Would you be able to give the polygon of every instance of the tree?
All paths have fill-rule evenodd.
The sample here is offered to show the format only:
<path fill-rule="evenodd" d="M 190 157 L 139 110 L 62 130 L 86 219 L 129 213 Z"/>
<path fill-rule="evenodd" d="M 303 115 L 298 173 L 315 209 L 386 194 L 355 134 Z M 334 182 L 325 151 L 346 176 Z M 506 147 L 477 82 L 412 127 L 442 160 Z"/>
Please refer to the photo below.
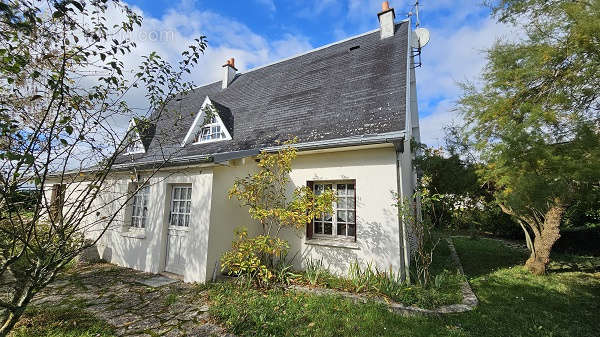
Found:
<path fill-rule="evenodd" d="M 297 156 L 296 149 L 292 146 L 295 140 L 284 143 L 281 149 L 275 153 L 261 152 L 258 156 L 258 171 L 245 177 L 236 178 L 232 187 L 229 192 L 229 198 L 237 198 L 243 206 L 248 206 L 250 217 L 260 223 L 260 234 L 253 238 L 249 238 L 246 229 L 236 230 L 237 240 L 233 242 L 232 250 L 225 253 L 222 258 L 222 268 L 231 274 L 248 276 L 261 286 L 267 285 L 274 276 L 273 270 L 276 260 L 284 258 L 289 247 L 288 243 L 278 237 L 282 229 L 298 230 L 302 229 L 318 215 L 331 214 L 335 196 L 332 190 L 324 191 L 317 195 L 307 186 L 296 187 L 290 192 L 291 179 L 289 175 L 292 169 L 292 162 Z"/>
<path fill-rule="evenodd" d="M 269 236 L 277 236 L 283 228 L 298 230 L 304 228 L 316 215 L 332 212 L 332 205 L 335 198 L 333 191 L 329 190 L 317 195 L 307 186 L 295 187 L 290 195 L 287 188 L 291 185 L 290 173 L 292 169 L 292 162 L 297 156 L 296 149 L 292 146 L 295 140 L 284 142 L 282 149 L 275 153 L 261 152 L 258 156 L 258 172 L 242 178 L 236 178 L 232 187 L 229 192 L 229 198 L 237 198 L 243 206 L 248 206 L 251 218 L 258 221 L 261 226 L 262 234 Z"/>
<path fill-rule="evenodd" d="M 182 53 L 182 60 L 174 67 L 154 52 L 143 58 L 137 70 L 130 74 L 125 68 L 123 57 L 137 47 L 129 34 L 141 24 L 142 18 L 118 0 L 90 1 L 60 0 L 47 1 L 15 0 L 0 3 L 0 210 L 0 276 L 5 279 L 9 274 L 17 280 L 12 283 L 12 292 L 5 292 L 0 299 L 2 318 L 0 336 L 7 336 L 36 293 L 51 283 L 59 272 L 80 253 L 93 245 L 117 221 L 116 216 L 148 179 L 174 155 L 173 151 L 154 156 L 154 165 L 131 193 L 120 193 L 113 184 L 112 171 L 119 164 L 127 164 L 129 159 L 123 154 L 138 137 L 132 137 L 137 132 L 144 138 L 160 116 L 169 111 L 169 103 L 178 98 L 176 94 L 192 88 L 192 83 L 183 79 L 207 46 L 203 36 Z M 145 89 L 148 107 L 136 113 L 140 118 L 136 127 L 125 130 L 120 126 L 135 113 L 123 98 L 137 87 Z M 22 205 L 14 202 L 20 189 L 33 183 L 42 193 L 35 194 L 34 208 L 25 213 Z M 94 216 L 99 210 L 110 205 L 115 214 L 101 219 Z M 123 18 L 116 21 L 109 16 L 109 12 Z"/>
<path fill-rule="evenodd" d="M 483 72 L 479 88 L 471 83 L 464 84 L 464 94 L 458 103 L 465 120 L 466 135 L 473 139 L 485 165 L 479 172 L 483 180 L 494 184 L 496 190 L 495 197 L 502 210 L 516 219 L 524 231 L 531 254 L 525 265 L 534 274 L 545 274 L 552 247 L 560 236 L 560 223 L 567 207 L 600 182 L 600 119 L 599 115 L 600 59 L 600 1 L 540 0 L 497 0 L 489 3 L 494 14 L 500 22 L 509 22 L 524 29 L 524 37 L 511 41 L 499 41 L 486 53 L 487 65 Z"/>

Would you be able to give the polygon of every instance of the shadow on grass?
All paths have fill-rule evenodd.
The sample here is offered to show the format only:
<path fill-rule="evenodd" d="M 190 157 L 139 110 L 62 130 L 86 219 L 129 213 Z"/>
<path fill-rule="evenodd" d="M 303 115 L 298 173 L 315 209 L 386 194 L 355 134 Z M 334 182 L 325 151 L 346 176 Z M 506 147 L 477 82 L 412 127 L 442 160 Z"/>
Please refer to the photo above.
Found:
<path fill-rule="evenodd" d="M 600 336 L 600 324 L 597 318 L 600 307 L 600 275 L 577 272 L 569 272 L 553 273 L 543 276 L 532 275 L 521 266 L 526 254 L 504 246 L 500 243 L 485 239 L 472 240 L 457 237 L 454 241 L 466 272 L 471 278 L 471 283 L 480 301 L 480 305 L 475 311 L 459 316 L 447 317 L 447 324 L 459 326 L 469 336 Z"/>
<path fill-rule="evenodd" d="M 495 240 L 480 238 L 473 239 L 460 237 L 461 238 L 453 238 L 453 240 L 465 272 L 468 277 L 475 277 L 487 274 L 496 270 L 523 264 L 528 256 L 525 252 L 508 247 L 502 243 Z"/>
<path fill-rule="evenodd" d="M 553 254 L 551 257 L 551 262 L 548 267 L 548 271 L 551 273 L 574 272 L 596 273 L 600 272 L 600 257 L 594 256 L 581 256 L 570 254 Z"/>

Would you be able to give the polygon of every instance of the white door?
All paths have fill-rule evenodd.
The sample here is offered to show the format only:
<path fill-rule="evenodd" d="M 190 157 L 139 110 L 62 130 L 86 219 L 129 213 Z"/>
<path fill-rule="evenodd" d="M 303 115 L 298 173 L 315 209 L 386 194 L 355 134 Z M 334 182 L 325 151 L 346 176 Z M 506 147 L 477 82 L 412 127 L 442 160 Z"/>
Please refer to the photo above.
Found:
<path fill-rule="evenodd" d="M 168 230 L 166 248 L 166 256 L 165 271 L 179 275 L 183 275 L 185 271 L 185 254 L 187 242 L 187 234 L 190 227 L 191 205 L 192 188 L 191 185 L 176 185 L 172 187 L 171 200 L 171 206 L 168 226 Z"/>

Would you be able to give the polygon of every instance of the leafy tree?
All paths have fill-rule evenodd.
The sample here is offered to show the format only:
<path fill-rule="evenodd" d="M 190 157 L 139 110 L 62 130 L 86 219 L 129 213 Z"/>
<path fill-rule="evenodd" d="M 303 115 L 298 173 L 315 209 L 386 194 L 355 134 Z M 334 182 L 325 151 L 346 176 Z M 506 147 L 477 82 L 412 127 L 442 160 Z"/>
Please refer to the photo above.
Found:
<path fill-rule="evenodd" d="M 35 294 L 52 282 L 59 271 L 84 250 L 92 246 L 117 220 L 117 215 L 136 193 L 120 193 L 111 174 L 118 164 L 127 164 L 129 157 L 123 155 L 137 132 L 145 136 L 155 121 L 165 112 L 178 93 L 192 88 L 192 84 L 183 78 L 197 62 L 206 45 L 202 36 L 182 54 L 181 62 L 173 67 L 154 52 L 143 58 L 137 70 L 130 74 L 124 67 L 123 58 L 136 47 L 130 33 L 141 24 L 142 18 L 125 5 L 115 0 L 89 1 L 61 0 L 45 1 L 13 0 L 0 3 L 0 278 L 12 279 L 12 291 L 4 292 L 0 298 L 1 315 L 0 336 L 7 336 Z M 145 90 L 149 104 L 145 111 L 135 110 L 146 121 L 127 131 L 122 129 L 122 120 L 129 120 L 134 113 L 123 98 L 135 87 Z M 54 191 L 52 197 L 47 193 L 35 193 L 34 208 L 24 212 L 25 206 L 15 202 L 21 189 L 33 183 L 42 192 Z M 170 152 L 155 157 L 154 166 L 140 181 L 140 187 L 176 153 Z M 100 219 L 95 214 L 108 206 L 114 212 Z M 108 15 L 109 11 L 123 18 L 116 21 Z"/>
<path fill-rule="evenodd" d="M 261 234 L 253 238 L 248 237 L 246 229 L 236 231 L 237 240 L 233 242 L 232 250 L 225 253 L 221 259 L 223 269 L 232 274 L 248 276 L 262 286 L 267 285 L 275 275 L 272 271 L 277 261 L 285 258 L 289 244 L 278 237 L 282 229 L 298 230 L 302 229 L 317 215 L 324 213 L 332 213 L 332 205 L 335 199 L 333 191 L 329 190 L 317 195 L 307 186 L 296 187 L 290 192 L 288 187 L 293 186 L 289 175 L 292 169 L 292 162 L 297 156 L 296 149 L 292 146 L 295 140 L 284 143 L 282 148 L 276 153 L 261 152 L 258 156 L 258 171 L 243 178 L 237 178 L 229 192 L 229 198 L 237 198 L 243 206 L 248 207 L 250 216 L 260 224 Z"/>
<path fill-rule="evenodd" d="M 292 161 L 297 157 L 297 151 L 292 145 L 296 140 L 284 142 L 282 149 L 275 153 L 261 152 L 258 156 L 258 171 L 243 178 L 236 178 L 232 187 L 229 192 L 229 198 L 237 198 L 243 206 L 248 206 L 251 218 L 259 222 L 263 234 L 269 236 L 273 235 L 277 236 L 283 228 L 298 230 L 304 228 L 316 215 L 332 212 L 332 205 L 335 198 L 333 191 L 329 190 L 319 195 L 315 195 L 309 187 L 305 186 L 296 187 L 290 194 L 287 190 L 292 183 L 289 175 L 292 169 Z"/>
<path fill-rule="evenodd" d="M 600 58 L 600 1 L 540 0 L 497 0 L 489 3 L 499 22 L 510 22 L 524 29 L 524 37 L 511 41 L 499 41 L 486 53 L 487 65 L 482 74 L 482 87 L 471 84 L 464 84 L 464 94 L 458 105 L 466 120 L 467 136 L 473 139 L 485 165 L 479 172 L 484 180 L 493 183 L 496 189 L 495 198 L 504 212 L 513 216 L 523 228 L 531 251 L 526 267 L 535 274 L 544 274 L 549 261 L 552 247 L 560 235 L 560 224 L 566 209 L 573 201 L 586 196 L 588 191 L 598 185 L 600 178 L 600 120 L 599 116 Z"/>

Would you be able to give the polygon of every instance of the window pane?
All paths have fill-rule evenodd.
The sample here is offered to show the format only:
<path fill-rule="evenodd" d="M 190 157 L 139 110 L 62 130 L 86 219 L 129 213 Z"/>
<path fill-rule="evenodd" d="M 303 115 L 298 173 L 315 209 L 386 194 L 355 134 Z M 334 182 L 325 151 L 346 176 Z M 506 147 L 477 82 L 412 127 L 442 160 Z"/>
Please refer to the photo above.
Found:
<path fill-rule="evenodd" d="M 354 196 L 355 192 L 355 188 L 354 184 L 347 184 L 347 195 Z"/>
<path fill-rule="evenodd" d="M 346 235 L 346 225 L 344 224 L 338 224 L 337 229 L 337 234 L 340 235 Z"/>
<path fill-rule="evenodd" d="M 189 227 L 190 221 L 190 217 L 189 215 L 185 215 L 185 226 L 188 227 Z"/>
<path fill-rule="evenodd" d="M 186 202 L 180 202 L 179 212 L 181 213 L 185 213 L 186 207 Z"/>
<path fill-rule="evenodd" d="M 324 217 L 324 221 L 332 221 L 332 216 L 333 215 L 329 214 L 326 213 Z"/>
<path fill-rule="evenodd" d="M 345 195 L 345 193 L 346 185 L 344 184 L 338 184 L 337 187 L 337 194 L 340 195 Z"/>
<path fill-rule="evenodd" d="M 186 210 L 185 212 L 189 214 L 191 211 L 191 201 L 187 201 L 186 204 Z"/>
<path fill-rule="evenodd" d="M 337 211 L 337 221 L 340 222 L 346 222 L 346 211 Z"/>
<path fill-rule="evenodd" d="M 191 200 L 192 194 L 192 189 L 191 187 L 187 189 L 187 200 Z"/>
<path fill-rule="evenodd" d="M 352 223 L 356 222 L 355 221 L 355 212 L 353 211 L 348 211 L 347 214 L 347 222 Z"/>
<path fill-rule="evenodd" d="M 333 185 L 331 184 L 326 184 L 324 188 L 326 190 L 332 190 L 333 186 L 332 188 Z"/>
<path fill-rule="evenodd" d="M 322 234 L 323 232 L 323 227 L 322 223 L 319 222 L 315 222 L 314 225 L 314 232 L 317 234 Z"/>
<path fill-rule="evenodd" d="M 346 203 L 346 198 L 344 197 L 338 197 L 337 204 L 337 208 L 340 209 L 345 209 L 347 208 Z"/>
<path fill-rule="evenodd" d="M 324 223 L 324 234 L 331 235 L 332 235 L 332 223 Z"/>
<path fill-rule="evenodd" d="M 181 189 L 177 187 L 175 187 L 174 190 L 174 194 L 173 199 L 175 200 L 180 199 L 181 195 Z"/>
<path fill-rule="evenodd" d="M 173 201 L 172 206 L 172 212 L 178 212 L 179 204 L 179 202 L 177 201 Z"/>
<path fill-rule="evenodd" d="M 146 219 L 144 216 L 141 220 L 141 227 L 144 228 L 145 228 L 146 223 Z"/>
<path fill-rule="evenodd" d="M 323 191 L 323 185 L 319 184 L 315 184 L 315 193 L 316 195 L 320 195 Z"/>
<path fill-rule="evenodd" d="M 355 201 L 354 197 L 347 197 L 347 209 L 355 209 Z"/>
<path fill-rule="evenodd" d="M 353 237 L 355 236 L 356 225 L 354 224 L 350 224 L 348 225 L 347 226 L 347 235 Z"/>

